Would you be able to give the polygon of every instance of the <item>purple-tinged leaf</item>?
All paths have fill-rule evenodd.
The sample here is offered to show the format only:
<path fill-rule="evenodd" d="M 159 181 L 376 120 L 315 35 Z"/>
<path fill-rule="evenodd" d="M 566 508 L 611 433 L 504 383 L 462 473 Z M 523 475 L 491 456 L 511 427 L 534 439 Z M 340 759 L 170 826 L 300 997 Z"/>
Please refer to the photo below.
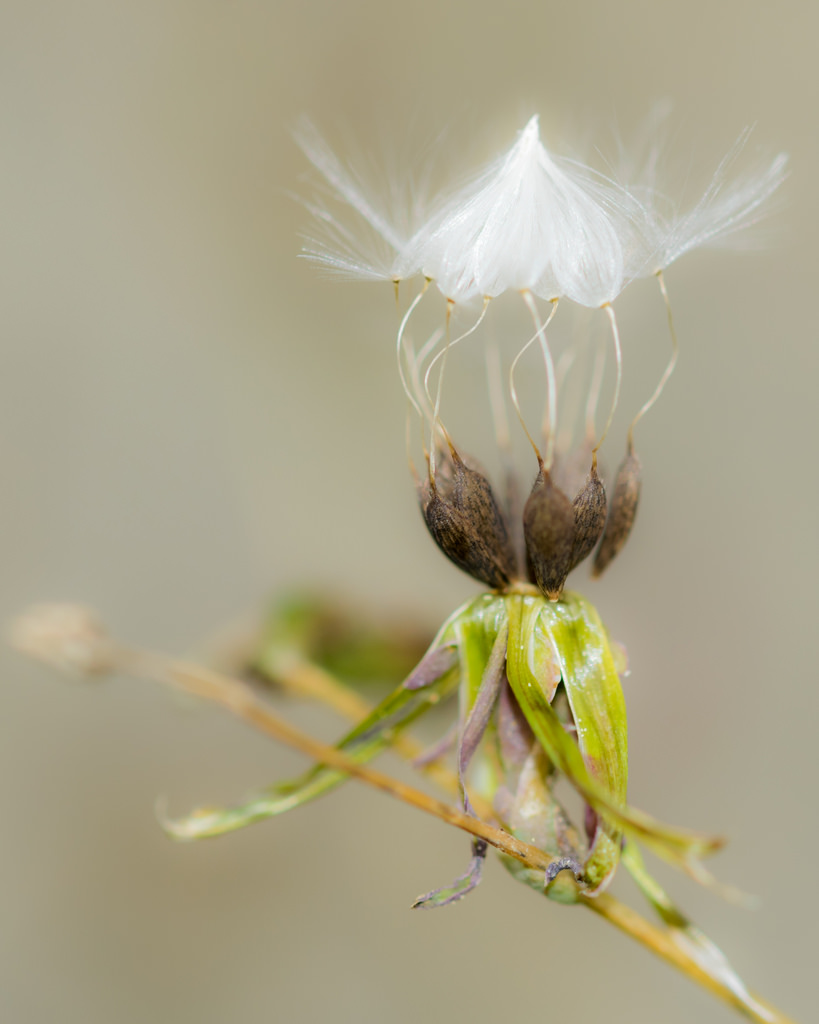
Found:
<path fill-rule="evenodd" d="M 470 761 L 483 737 L 505 679 L 505 670 L 507 635 L 507 627 L 503 626 L 498 633 L 483 675 L 481 684 L 462 730 L 459 746 L 458 757 L 459 779 L 464 799 L 465 810 L 472 814 L 465 785 L 465 777 Z"/>
<path fill-rule="evenodd" d="M 457 660 L 457 652 L 453 646 L 439 646 L 430 649 L 403 683 L 403 688 L 412 691 L 425 688 L 431 685 L 453 667 Z"/>
<path fill-rule="evenodd" d="M 521 768 L 529 754 L 535 741 L 534 735 L 518 703 L 514 697 L 506 680 L 499 697 L 497 722 L 499 750 L 502 762 L 507 771 Z"/>
<path fill-rule="evenodd" d="M 487 844 L 482 840 L 473 840 L 473 855 L 469 867 L 465 873 L 457 878 L 448 886 L 437 889 L 417 898 L 413 905 L 413 909 L 434 909 L 449 905 L 461 899 L 474 889 L 480 882 L 483 864 L 487 851 Z"/>

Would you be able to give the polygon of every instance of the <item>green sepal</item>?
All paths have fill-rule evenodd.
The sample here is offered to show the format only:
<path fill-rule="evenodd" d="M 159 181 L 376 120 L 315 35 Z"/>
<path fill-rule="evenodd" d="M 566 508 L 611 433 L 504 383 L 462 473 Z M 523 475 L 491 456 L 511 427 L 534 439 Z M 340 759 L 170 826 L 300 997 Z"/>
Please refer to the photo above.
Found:
<path fill-rule="evenodd" d="M 591 776 L 604 786 L 621 805 L 626 801 L 628 775 L 628 751 L 626 710 L 617 664 L 611 650 L 608 634 L 593 607 L 578 595 L 567 593 L 563 601 L 549 604 L 550 614 L 543 608 L 539 620 L 549 619 L 549 627 L 544 629 L 555 649 L 576 729 L 578 746 Z M 586 895 L 594 895 L 603 890 L 612 879 L 619 861 L 623 829 L 601 815 L 585 866 L 585 877 L 588 887 Z"/>
<path fill-rule="evenodd" d="M 621 830 L 639 839 L 669 862 L 687 869 L 695 859 L 717 851 L 723 842 L 719 839 L 672 828 L 624 804 L 627 769 L 625 741 L 625 714 L 619 679 L 606 635 L 592 607 L 576 595 L 566 594 L 561 602 L 550 602 L 533 595 L 516 594 L 505 597 L 510 624 L 506 672 L 512 689 L 532 729 L 555 767 L 564 774 L 605 823 L 597 850 L 592 850 L 587 869 L 595 874 L 589 879 L 593 891 L 599 891 L 613 873 L 620 852 L 616 838 Z M 527 640 L 538 617 L 551 638 L 564 672 L 564 684 L 575 715 L 579 715 L 577 744 L 565 730 L 549 699 L 548 688 L 531 670 L 527 653 Z"/>

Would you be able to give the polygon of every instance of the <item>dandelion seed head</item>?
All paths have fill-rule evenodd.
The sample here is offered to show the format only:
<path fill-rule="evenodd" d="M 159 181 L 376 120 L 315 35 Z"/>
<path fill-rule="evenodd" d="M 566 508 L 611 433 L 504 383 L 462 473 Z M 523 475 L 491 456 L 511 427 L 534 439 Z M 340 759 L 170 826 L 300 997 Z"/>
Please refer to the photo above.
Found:
<path fill-rule="evenodd" d="M 416 473 L 425 521 L 436 543 L 455 564 L 485 584 L 499 589 L 536 584 L 549 600 L 560 600 L 567 575 L 597 547 L 594 572 L 599 575 L 620 551 L 631 533 L 643 482 L 634 448 L 635 428 L 661 395 L 676 365 L 679 350 L 663 271 L 686 253 L 700 247 L 735 245 L 767 211 L 769 201 L 786 177 L 786 155 L 755 162 L 739 173 L 734 169 L 750 135 L 746 130 L 717 168 L 697 202 L 686 205 L 660 187 L 668 109 L 658 105 L 647 120 L 641 144 L 606 173 L 550 151 L 541 139 L 539 116 L 530 117 L 509 148 L 430 201 L 421 201 L 409 174 L 404 182 L 392 177 L 386 198 L 373 193 L 363 176 L 337 158 L 311 124 L 303 121 L 296 138 L 325 185 L 308 205 L 319 228 L 304 254 L 331 271 L 364 279 L 402 281 L 421 277 L 422 283 L 399 317 L 396 346 L 401 381 L 412 413 L 420 418 L 426 482 Z M 520 338 L 506 356 L 509 398 L 537 459 L 537 481 L 531 495 L 494 492 L 482 472 L 452 468 L 466 466 L 445 422 L 450 350 L 493 338 L 495 300 L 510 292 L 526 308 L 533 332 Z M 633 414 L 626 438 L 626 452 L 609 501 L 597 469 L 597 453 L 615 426 L 624 373 L 633 357 L 628 333 L 621 330 L 613 304 L 633 279 L 656 275 L 667 315 L 672 354 L 658 384 Z M 558 342 L 559 359 L 553 355 L 553 340 L 563 332 L 561 316 L 554 316 L 567 303 L 592 310 L 605 325 L 615 359 L 607 374 L 592 345 L 575 335 Z M 578 354 L 593 360 L 582 426 L 563 407 L 564 375 Z M 531 375 L 532 351 L 539 354 L 541 407 L 537 421 L 521 407 L 515 373 Z M 417 347 L 412 336 L 420 317 L 434 308 L 436 291 L 445 299 L 442 325 Z M 450 331 L 453 307 L 483 305 L 462 333 Z M 492 416 L 503 421 L 503 396 L 495 382 Z M 508 434 L 497 437 L 502 462 L 509 463 Z M 339 209 L 345 206 L 359 224 L 357 229 L 348 226 Z M 598 402 L 605 411 L 602 429 L 598 421 Z M 547 317 L 538 305 L 551 304 Z M 408 425 L 408 454 L 413 434 Z"/>

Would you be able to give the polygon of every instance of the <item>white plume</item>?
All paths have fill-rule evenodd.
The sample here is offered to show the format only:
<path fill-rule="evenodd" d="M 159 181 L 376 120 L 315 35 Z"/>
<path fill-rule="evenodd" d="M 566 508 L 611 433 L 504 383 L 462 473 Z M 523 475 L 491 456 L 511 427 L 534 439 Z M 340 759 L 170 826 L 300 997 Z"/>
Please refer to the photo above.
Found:
<path fill-rule="evenodd" d="M 537 115 L 530 120 L 511 149 L 475 177 L 472 181 L 449 198 L 409 243 L 399 266 L 405 275 L 418 270 L 435 281 L 442 293 L 456 302 L 496 296 L 508 290 L 528 290 L 546 299 L 566 296 L 582 304 L 596 306 L 613 299 L 624 285 L 624 242 L 630 238 L 628 224 L 635 214 L 633 200 L 623 188 L 596 176 L 581 164 L 559 163 L 549 155 L 540 140 Z"/>
<path fill-rule="evenodd" d="M 750 134 L 746 131 L 717 169 L 701 200 L 685 212 L 656 186 L 660 144 L 651 139 L 623 185 L 576 161 L 559 160 L 549 154 L 539 138 L 538 116 L 533 116 L 521 132 L 513 146 L 456 191 L 429 206 L 415 200 L 411 182 L 393 182 L 390 201 L 385 204 L 372 197 L 363 178 L 341 163 L 309 121 L 302 120 L 295 135 L 299 144 L 328 187 L 331 198 L 351 208 L 364 223 L 364 232 L 349 229 L 322 196 L 307 204 L 321 231 L 308 241 L 305 255 L 333 271 L 369 280 L 402 280 L 421 274 L 434 281 L 446 298 L 458 303 L 495 297 L 508 290 L 528 291 L 544 299 L 566 298 L 590 308 L 611 303 L 631 280 L 664 269 L 686 252 L 697 247 L 731 244 L 736 234 L 760 219 L 766 203 L 785 178 L 787 157 L 783 154 L 730 180 L 729 170 Z M 658 135 L 664 114 L 651 121 Z"/>
<path fill-rule="evenodd" d="M 768 202 L 787 176 L 788 155 L 780 153 L 773 160 L 757 161 L 755 165 L 731 179 L 730 170 L 750 137 L 750 129 L 746 129 L 719 165 L 701 198 L 689 210 L 682 210 L 671 198 L 660 191 L 656 184 L 657 152 L 652 153 L 651 159 L 630 183 L 631 190 L 640 197 L 644 218 L 641 228 L 643 243 L 642 265 L 631 267 L 634 276 L 647 276 L 667 268 L 686 252 L 699 247 L 730 246 L 741 242 L 740 233 L 757 223 L 765 214 Z"/>
<path fill-rule="evenodd" d="M 294 132 L 297 143 L 330 188 L 330 196 L 351 208 L 364 223 L 364 230 L 351 230 L 336 214 L 323 196 L 305 204 L 312 214 L 319 230 L 317 237 L 308 236 L 304 255 L 330 270 L 344 275 L 371 280 L 392 280 L 396 278 L 395 264 L 419 218 L 415 210 L 404 209 L 386 210 L 374 195 L 375 190 L 359 175 L 340 161 L 309 119 L 301 118 Z"/>

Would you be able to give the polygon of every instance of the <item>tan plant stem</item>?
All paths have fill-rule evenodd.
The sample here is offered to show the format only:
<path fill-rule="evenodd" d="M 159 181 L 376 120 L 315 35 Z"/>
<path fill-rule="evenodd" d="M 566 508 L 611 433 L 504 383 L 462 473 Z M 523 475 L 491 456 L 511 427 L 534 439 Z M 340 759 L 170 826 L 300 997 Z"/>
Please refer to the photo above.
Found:
<path fill-rule="evenodd" d="M 592 900 L 585 901 L 585 905 L 665 961 L 685 974 L 694 982 L 739 1011 L 749 1019 L 764 1024 L 796 1024 L 792 1020 L 756 994 L 751 994 L 753 999 L 767 1011 L 768 1017 L 757 1014 L 743 1003 L 729 988 L 711 976 L 680 946 L 675 943 L 671 930 L 651 923 L 630 907 L 605 893 Z"/>

